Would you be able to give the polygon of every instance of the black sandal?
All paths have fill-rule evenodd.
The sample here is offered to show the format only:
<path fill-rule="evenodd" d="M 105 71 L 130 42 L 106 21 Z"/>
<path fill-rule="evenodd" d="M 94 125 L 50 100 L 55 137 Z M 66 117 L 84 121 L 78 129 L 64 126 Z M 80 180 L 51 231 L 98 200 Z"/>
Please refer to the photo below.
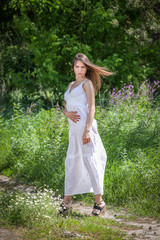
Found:
<path fill-rule="evenodd" d="M 71 203 L 69 204 L 64 203 L 66 202 L 62 202 L 60 205 L 60 207 L 59 214 L 64 216 L 69 214 L 73 212 L 72 211 Z"/>
<path fill-rule="evenodd" d="M 105 205 L 104 201 L 102 201 L 99 203 L 94 203 L 94 205 L 93 210 L 89 216 L 101 216 L 105 214 L 106 209 L 106 205 Z M 102 207 L 99 206 L 103 203 L 102 202 L 104 203 L 104 206 Z"/>

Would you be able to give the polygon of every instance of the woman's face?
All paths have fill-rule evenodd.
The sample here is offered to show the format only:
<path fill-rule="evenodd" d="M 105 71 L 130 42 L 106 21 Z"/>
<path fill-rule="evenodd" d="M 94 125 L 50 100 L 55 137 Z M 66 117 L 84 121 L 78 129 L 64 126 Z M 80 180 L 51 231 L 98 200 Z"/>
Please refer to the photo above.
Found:
<path fill-rule="evenodd" d="M 87 67 L 86 66 L 82 61 L 78 60 L 74 63 L 74 69 L 75 77 L 78 78 L 85 78 L 85 75 L 87 71 Z"/>

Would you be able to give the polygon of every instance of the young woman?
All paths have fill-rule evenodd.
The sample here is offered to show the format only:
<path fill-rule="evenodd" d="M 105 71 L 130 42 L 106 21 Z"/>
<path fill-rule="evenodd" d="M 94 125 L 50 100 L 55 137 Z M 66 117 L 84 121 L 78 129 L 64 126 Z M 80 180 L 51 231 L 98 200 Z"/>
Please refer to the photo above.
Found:
<path fill-rule="evenodd" d="M 71 195 L 94 192 L 95 200 L 93 210 L 90 216 L 98 216 L 105 213 L 105 204 L 102 199 L 103 191 L 104 174 L 107 156 L 101 140 L 97 130 L 96 120 L 94 119 L 95 109 L 95 94 L 100 89 L 101 85 L 100 75 L 105 76 L 109 76 L 113 74 L 107 71 L 103 68 L 92 64 L 84 54 L 78 53 L 74 58 L 72 66 L 75 76 L 75 81 L 69 84 L 68 89 L 64 94 L 65 104 L 64 115 L 68 118 L 69 124 L 69 144 L 67 152 L 67 156 L 65 162 L 65 194 L 63 203 L 61 205 L 60 213 L 64 215 L 69 213 L 72 209 L 71 204 Z"/>

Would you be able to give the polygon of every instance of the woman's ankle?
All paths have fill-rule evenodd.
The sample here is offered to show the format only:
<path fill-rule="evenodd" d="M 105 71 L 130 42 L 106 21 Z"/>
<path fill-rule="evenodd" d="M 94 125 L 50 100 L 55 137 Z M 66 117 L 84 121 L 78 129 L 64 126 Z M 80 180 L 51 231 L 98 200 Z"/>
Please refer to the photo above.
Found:
<path fill-rule="evenodd" d="M 95 197 L 95 203 L 99 204 L 103 201 L 102 196 L 101 194 L 96 194 Z"/>
<path fill-rule="evenodd" d="M 63 201 L 64 201 L 65 204 L 70 204 L 71 202 L 71 196 L 65 196 Z"/>

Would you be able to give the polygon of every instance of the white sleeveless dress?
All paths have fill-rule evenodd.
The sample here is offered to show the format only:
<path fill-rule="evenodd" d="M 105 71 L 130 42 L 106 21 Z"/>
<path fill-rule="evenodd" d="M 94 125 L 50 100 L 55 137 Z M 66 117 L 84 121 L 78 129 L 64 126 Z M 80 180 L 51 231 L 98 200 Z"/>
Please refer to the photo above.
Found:
<path fill-rule="evenodd" d="M 66 103 L 66 107 L 67 111 L 77 111 L 77 113 L 81 118 L 76 124 L 68 118 L 69 124 L 69 142 L 66 159 L 65 160 L 65 196 L 70 195 L 81 194 L 85 193 L 94 192 L 94 194 L 103 194 L 103 190 L 104 174 L 107 157 L 106 152 L 103 145 L 100 137 L 97 131 L 97 124 L 94 118 L 90 133 L 91 142 L 83 145 L 83 139 L 82 139 L 87 120 L 88 112 L 89 112 L 87 102 L 86 94 L 82 86 L 86 80 L 79 85 L 70 92 L 70 88 L 65 92 L 64 97 Z"/>

